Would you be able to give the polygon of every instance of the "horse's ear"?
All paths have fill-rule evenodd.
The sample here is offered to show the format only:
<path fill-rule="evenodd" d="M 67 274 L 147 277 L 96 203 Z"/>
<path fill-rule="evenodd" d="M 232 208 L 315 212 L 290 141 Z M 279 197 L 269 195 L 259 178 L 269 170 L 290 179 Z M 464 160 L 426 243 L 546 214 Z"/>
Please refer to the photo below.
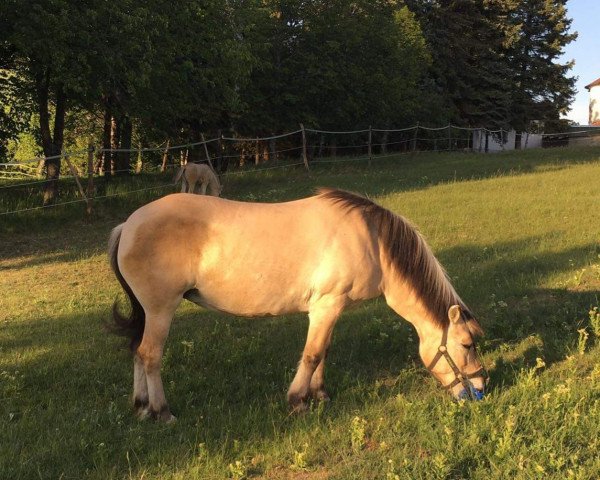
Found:
<path fill-rule="evenodd" d="M 448 313 L 449 320 L 453 323 L 457 323 L 460 321 L 461 317 L 461 310 L 459 305 L 453 305 L 449 308 Z"/>

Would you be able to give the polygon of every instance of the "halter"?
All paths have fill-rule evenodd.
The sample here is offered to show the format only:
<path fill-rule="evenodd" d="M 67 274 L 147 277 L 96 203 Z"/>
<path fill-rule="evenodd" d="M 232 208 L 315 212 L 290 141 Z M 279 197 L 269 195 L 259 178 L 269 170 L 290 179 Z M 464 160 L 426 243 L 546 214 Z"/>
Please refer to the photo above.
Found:
<path fill-rule="evenodd" d="M 464 388 L 468 395 L 470 400 L 475 400 L 472 388 L 474 388 L 470 380 L 474 378 L 483 378 L 486 384 L 489 376 L 483 365 L 481 358 L 478 353 L 471 334 L 472 344 L 476 358 L 482 366 L 475 372 L 468 374 L 463 374 L 457 366 L 450 355 L 447 350 L 447 343 L 449 324 L 444 327 L 441 343 L 436 354 L 430 363 L 426 368 L 433 374 L 433 369 L 439 360 L 444 357 L 450 366 L 456 378 L 450 383 L 441 387 L 445 390 L 449 390 L 460 383 Z"/>

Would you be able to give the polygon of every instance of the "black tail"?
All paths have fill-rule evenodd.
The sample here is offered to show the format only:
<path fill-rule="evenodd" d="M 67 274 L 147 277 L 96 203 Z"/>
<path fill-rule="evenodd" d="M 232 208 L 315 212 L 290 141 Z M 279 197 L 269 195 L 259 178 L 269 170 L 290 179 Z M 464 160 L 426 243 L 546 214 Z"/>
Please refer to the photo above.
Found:
<path fill-rule="evenodd" d="M 118 266 L 117 257 L 122 228 L 121 224 L 112 231 L 109 241 L 109 252 L 110 265 L 123 289 L 129 298 L 131 306 L 131 311 L 128 316 L 121 314 L 118 305 L 118 299 L 114 302 L 112 310 L 113 323 L 110 327 L 110 330 L 115 333 L 130 338 L 130 348 L 132 352 L 136 351 L 142 339 L 145 326 L 145 312 L 142 306 L 123 277 Z"/>

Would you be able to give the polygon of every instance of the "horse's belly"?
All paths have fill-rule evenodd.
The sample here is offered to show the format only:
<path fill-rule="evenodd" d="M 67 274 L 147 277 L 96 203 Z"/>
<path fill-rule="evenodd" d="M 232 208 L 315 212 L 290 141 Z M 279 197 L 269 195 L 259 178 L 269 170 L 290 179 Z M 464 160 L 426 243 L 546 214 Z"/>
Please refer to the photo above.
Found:
<path fill-rule="evenodd" d="M 203 307 L 239 316 L 256 316 L 279 315 L 291 313 L 308 311 L 307 302 L 296 295 L 292 295 L 288 292 L 271 292 L 266 294 L 255 289 L 228 288 L 218 291 L 206 286 L 189 290 L 184 294 L 184 298 Z"/>

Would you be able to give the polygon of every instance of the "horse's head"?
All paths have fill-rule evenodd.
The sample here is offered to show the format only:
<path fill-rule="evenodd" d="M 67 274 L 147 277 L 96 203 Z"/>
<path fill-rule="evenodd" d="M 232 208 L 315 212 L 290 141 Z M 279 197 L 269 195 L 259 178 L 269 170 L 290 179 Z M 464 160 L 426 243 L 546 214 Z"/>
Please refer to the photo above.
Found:
<path fill-rule="evenodd" d="M 453 305 L 448 312 L 449 323 L 439 331 L 437 335 L 429 335 L 421 340 L 419 349 L 421 357 L 428 369 L 456 399 L 482 399 L 487 375 L 478 355 L 475 344 L 475 338 L 483 333 L 476 320 L 465 316 L 458 305 Z"/>

